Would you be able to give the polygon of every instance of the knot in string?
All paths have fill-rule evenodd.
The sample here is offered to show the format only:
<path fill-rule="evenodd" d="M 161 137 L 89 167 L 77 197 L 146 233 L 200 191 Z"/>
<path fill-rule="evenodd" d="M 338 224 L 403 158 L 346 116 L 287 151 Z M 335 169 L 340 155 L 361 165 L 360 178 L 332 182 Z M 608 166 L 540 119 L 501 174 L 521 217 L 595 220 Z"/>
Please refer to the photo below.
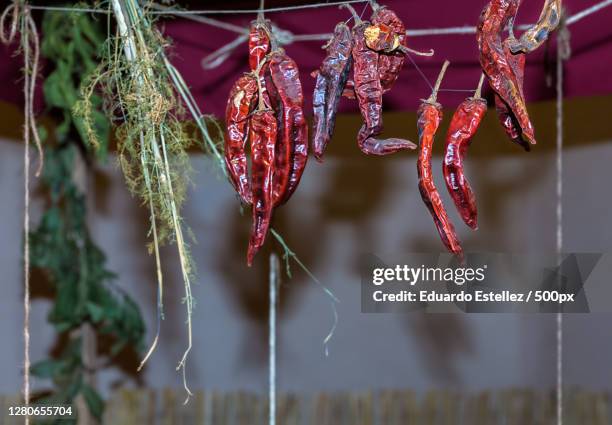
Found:
<path fill-rule="evenodd" d="M 293 33 L 287 30 L 284 30 L 272 24 L 272 29 L 273 35 L 276 40 L 279 44 L 284 46 L 291 44 L 295 41 L 295 37 Z"/>

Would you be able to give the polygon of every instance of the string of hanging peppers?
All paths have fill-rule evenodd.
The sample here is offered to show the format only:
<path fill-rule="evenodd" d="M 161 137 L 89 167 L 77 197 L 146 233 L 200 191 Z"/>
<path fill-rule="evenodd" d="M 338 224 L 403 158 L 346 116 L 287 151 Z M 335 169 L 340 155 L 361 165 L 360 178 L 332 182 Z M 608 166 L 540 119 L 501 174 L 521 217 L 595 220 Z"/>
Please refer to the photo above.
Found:
<path fill-rule="evenodd" d="M 260 18 L 251 25 L 249 37 L 249 64 L 252 71 L 239 78 L 231 90 L 226 112 L 225 158 L 231 181 L 243 203 L 252 205 L 253 222 L 247 257 L 249 266 L 263 244 L 271 222 L 274 208 L 287 201 L 296 188 L 306 164 L 308 145 L 307 127 L 303 112 L 303 96 L 296 65 L 277 44 L 270 22 Z M 402 70 L 406 54 L 433 55 L 433 52 L 418 52 L 408 48 L 405 24 L 394 11 L 371 0 L 372 17 L 366 21 L 348 4 L 342 5 L 352 13 L 353 27 L 349 28 L 347 21 L 338 23 L 326 46 L 326 55 L 319 69 L 310 74 L 317 79 L 313 96 L 314 129 L 312 141 L 315 158 L 320 161 L 333 135 L 336 113 L 341 97 L 357 100 L 364 123 L 357 135 L 358 146 L 366 155 L 387 155 L 418 146 L 404 138 L 378 138 L 383 130 L 382 95 L 392 89 Z M 480 96 L 485 77 L 493 91 L 499 121 L 510 140 L 528 150 L 536 142 L 534 129 L 527 110 L 523 87 L 526 54 L 533 51 L 544 42 L 560 21 L 561 0 L 547 0 L 537 23 L 516 39 L 513 24 L 522 0 L 491 0 L 482 12 L 476 30 L 480 62 L 483 72 L 475 94 L 460 104 L 453 115 L 446 139 L 442 169 L 447 189 L 463 221 L 472 229 L 477 229 L 477 212 L 476 197 L 464 173 L 464 161 L 469 146 L 487 110 L 487 102 Z M 448 64 L 447 60 L 429 98 L 418 109 L 419 154 L 417 163 L 418 185 L 421 196 L 432 217 L 442 242 L 449 252 L 463 259 L 463 249 L 434 182 L 432 147 L 442 116 L 442 106 L 436 99 Z M 250 177 L 246 150 L 250 140 Z M 509 36 L 502 39 L 507 29 Z"/>

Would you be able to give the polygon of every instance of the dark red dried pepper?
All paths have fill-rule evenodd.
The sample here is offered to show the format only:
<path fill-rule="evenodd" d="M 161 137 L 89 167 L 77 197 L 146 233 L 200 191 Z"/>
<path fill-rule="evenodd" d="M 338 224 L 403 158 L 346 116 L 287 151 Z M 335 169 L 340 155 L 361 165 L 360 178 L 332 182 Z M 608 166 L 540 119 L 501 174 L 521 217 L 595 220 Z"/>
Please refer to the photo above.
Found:
<path fill-rule="evenodd" d="M 366 154 L 379 155 L 391 154 L 404 149 L 413 149 L 417 146 L 410 141 L 398 138 L 380 139 L 375 138 L 383 131 L 382 112 L 382 100 L 383 90 L 379 75 L 378 59 L 379 54 L 369 48 L 366 43 L 364 33 L 369 23 L 359 23 L 352 29 L 354 44 L 352 51 L 354 63 L 354 73 L 355 91 L 364 123 L 358 134 L 358 143 L 361 150 Z"/>
<path fill-rule="evenodd" d="M 383 6 L 377 8 L 373 14 L 371 20 L 373 25 L 386 25 L 392 29 L 395 39 L 390 49 L 385 52 L 381 52 L 379 56 L 379 75 L 384 93 L 391 89 L 399 76 L 400 71 L 403 67 L 405 59 L 405 53 L 397 49 L 400 45 L 405 47 L 406 39 L 406 29 L 400 18 L 389 8 Z"/>
<path fill-rule="evenodd" d="M 246 74 L 237 80 L 231 90 L 226 109 L 226 126 L 227 130 L 225 136 L 225 160 L 227 169 L 232 183 L 244 203 L 250 204 L 252 200 L 250 183 L 248 175 L 247 157 L 245 147 L 249 134 L 249 115 L 255 106 L 257 99 L 257 79 L 251 74 Z"/>
<path fill-rule="evenodd" d="M 428 52 L 422 52 L 411 49 L 407 47 L 406 42 L 407 37 L 405 26 L 399 17 L 390 9 L 384 6 L 379 6 L 371 2 L 374 12 L 372 16 L 372 24 L 367 27 L 364 32 L 365 41 L 367 46 L 378 53 L 378 70 L 382 88 L 384 93 L 391 89 L 398 78 L 405 61 L 405 54 L 412 53 L 421 56 L 432 56 L 434 52 L 431 50 Z M 354 81 L 349 80 L 342 95 L 353 100 L 356 96 L 354 89 Z M 356 22 L 361 22 L 355 11 L 351 8 Z"/>
<path fill-rule="evenodd" d="M 248 42 L 249 54 L 249 64 L 252 71 L 258 70 L 260 64 L 271 50 L 271 28 L 268 21 L 256 20 L 251 23 Z"/>
<path fill-rule="evenodd" d="M 275 206 L 284 203 L 291 197 L 298 185 L 306 165 L 308 154 L 308 127 L 303 110 L 303 93 L 297 65 L 281 48 L 269 54 L 269 76 L 274 88 L 274 96 L 271 84 L 268 88 L 272 97 L 276 97 L 276 105 L 280 119 L 278 159 L 276 166 L 278 173 L 275 179 L 278 183 L 279 190 L 276 191 Z M 282 182 L 286 182 L 286 190 L 281 190 L 285 186 Z"/>
<path fill-rule="evenodd" d="M 269 228 L 273 210 L 273 187 L 275 152 L 277 136 L 277 120 L 273 110 L 266 108 L 260 88 L 259 107 L 251 116 L 250 130 L 251 156 L 252 215 L 253 219 L 251 234 L 247 255 L 247 264 L 252 266 L 253 258 L 263 245 Z"/>
<path fill-rule="evenodd" d="M 510 140 L 522 147 L 528 152 L 531 150 L 531 145 L 522 135 L 520 124 L 518 122 L 512 111 L 496 92 L 494 96 L 497 113 L 499 120 L 503 128 Z M 523 86 L 525 62 L 525 53 L 512 54 L 509 50 L 508 45 L 508 39 L 504 44 L 504 52 L 507 60 L 517 79 L 519 86 L 520 94 L 524 102 Z"/>
<path fill-rule="evenodd" d="M 273 193 L 272 197 L 274 206 L 280 204 L 287 191 L 292 165 L 292 141 L 284 136 L 284 125 L 283 110 L 279 93 L 272 81 L 269 64 L 266 64 L 262 70 L 262 83 L 266 104 L 270 106 L 274 112 L 276 117 L 278 130 L 274 163 L 274 176 L 272 189 Z"/>
<path fill-rule="evenodd" d="M 436 100 L 437 89 L 447 66 L 449 62 L 445 62 L 434 91 L 428 100 L 422 102 L 417 112 L 417 125 L 419 137 L 419 152 L 417 166 L 419 181 L 418 185 L 421 196 L 431 214 L 442 241 L 449 251 L 462 258 L 463 252 L 453 225 L 448 216 L 439 193 L 434 182 L 431 163 L 434 138 L 442 118 L 442 107 Z"/>
<path fill-rule="evenodd" d="M 521 136 L 531 144 L 536 144 L 533 127 L 530 121 L 521 88 L 515 73 L 507 60 L 502 41 L 502 34 L 508 24 L 515 16 L 521 0 L 492 0 L 482 12 L 477 29 L 477 39 L 480 52 L 480 62 L 483 70 L 487 76 L 490 85 L 512 112 L 521 130 Z"/>
<path fill-rule="evenodd" d="M 477 229 L 477 209 L 475 195 L 465 175 L 463 164 L 464 158 L 474 136 L 487 110 L 487 102 L 480 95 L 482 77 L 476 94 L 462 102 L 456 110 L 450 122 L 445 145 L 445 154 L 443 162 L 443 172 L 448 191 L 460 215 L 465 223 L 473 229 Z"/>
<path fill-rule="evenodd" d="M 314 154 L 317 160 L 321 161 L 323 153 L 333 133 L 337 108 L 348 78 L 352 65 L 352 57 L 351 52 L 353 43 L 351 31 L 345 23 L 341 22 L 335 26 L 334 34 L 326 46 L 327 54 L 316 75 L 316 83 L 313 96 L 314 124 L 313 125 L 315 133 L 313 138 Z"/>

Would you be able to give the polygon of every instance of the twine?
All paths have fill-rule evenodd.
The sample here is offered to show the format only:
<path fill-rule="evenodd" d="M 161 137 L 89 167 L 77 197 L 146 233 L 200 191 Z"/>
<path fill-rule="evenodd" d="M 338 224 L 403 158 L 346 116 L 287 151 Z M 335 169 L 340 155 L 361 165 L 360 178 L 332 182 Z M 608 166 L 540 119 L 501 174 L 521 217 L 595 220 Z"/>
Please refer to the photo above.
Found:
<path fill-rule="evenodd" d="M 24 204 L 23 227 L 24 236 L 23 261 L 24 295 L 23 299 L 24 313 L 23 333 L 24 343 L 24 367 L 23 390 L 24 403 L 27 407 L 30 403 L 30 263 L 30 246 L 29 242 L 30 224 L 30 158 L 29 154 L 30 136 L 32 136 L 38 151 L 39 157 L 36 178 L 41 174 L 44 159 L 41 141 L 38 134 L 36 120 L 33 109 L 33 104 L 39 60 L 40 49 L 39 38 L 36 26 L 30 12 L 30 7 L 21 1 L 15 0 L 0 14 L 0 41 L 6 45 L 15 41 L 18 29 L 21 35 L 20 46 L 24 59 L 24 126 L 23 130 L 24 144 Z M 29 417 L 25 416 L 24 423 L 29 425 Z"/>
<path fill-rule="evenodd" d="M 557 95 L 556 110 L 556 183 L 556 252 L 559 264 L 557 266 L 558 270 L 559 286 L 561 286 L 561 258 L 563 246 L 562 200 L 563 192 L 563 181 L 562 177 L 563 167 L 563 143 L 564 139 L 563 126 L 563 62 L 571 56 L 570 35 L 567 25 L 568 21 L 562 18 L 557 34 L 557 78 L 556 91 Z M 563 313 L 559 311 L 556 317 L 556 335 L 557 345 L 556 349 L 557 363 L 556 365 L 557 369 L 557 425 L 563 425 Z"/>
<path fill-rule="evenodd" d="M 213 10 L 173 10 L 169 8 L 164 8 L 163 10 L 151 11 L 148 13 L 159 15 L 173 15 L 188 18 L 197 15 L 211 15 L 252 14 L 259 13 L 259 9 Z M 477 28 L 473 26 L 454 26 L 456 27 L 436 28 L 409 30 L 405 33 L 409 36 L 445 35 L 452 34 L 474 34 Z M 348 1 L 310 4 L 286 7 L 281 7 L 264 9 L 265 13 L 281 12 L 314 8 L 337 6 L 346 4 L 363 3 L 369 2 L 369 0 L 350 0 Z M 108 10 L 93 8 L 81 7 L 41 6 L 29 5 L 30 9 L 35 10 L 50 10 L 57 11 L 102 14 L 110 14 Z M 571 25 L 599 11 L 608 6 L 612 5 L 612 0 L 604 0 L 567 18 L 566 25 Z M 529 29 L 532 25 L 521 25 L 517 27 L 522 30 Z M 329 39 L 329 34 L 320 34 L 321 40 L 325 40 Z M 151 4 L 147 4 L 148 7 L 156 8 L 160 5 Z M 221 21 L 216 21 L 216 25 Z"/>
<path fill-rule="evenodd" d="M 149 2 L 147 6 L 153 9 L 149 13 L 156 15 L 178 16 L 226 30 L 242 35 L 248 34 L 248 29 L 236 25 L 200 15 L 254 14 L 280 12 L 355 4 L 360 3 L 369 3 L 373 10 L 378 6 L 375 1 L 367 0 L 348 0 L 350 1 L 307 4 L 295 6 L 271 8 L 224 10 L 179 10 Z M 476 33 L 476 26 L 456 26 L 455 27 L 414 29 L 406 30 L 406 35 L 410 37 L 437 35 L 467 35 Z M 211 69 L 217 67 L 227 59 L 232 51 L 241 44 L 236 39 L 204 58 L 202 62 L 205 69 Z M 571 25 L 595 13 L 612 4 L 612 0 L 604 0 L 571 16 L 567 19 L 566 24 Z M 330 33 L 310 34 L 294 34 L 286 31 L 286 44 L 304 41 L 327 41 L 334 35 Z M 36 6 L 30 6 L 31 9 L 49 10 L 71 12 L 109 14 L 109 10 L 80 7 Z M 528 30 L 533 25 L 522 25 L 515 27 L 521 30 Z M 468 92 L 472 90 L 453 90 Z"/>
<path fill-rule="evenodd" d="M 29 134 L 27 113 L 29 113 L 29 106 L 28 101 L 30 80 L 27 74 L 29 66 L 29 48 L 28 31 L 22 32 L 22 39 L 24 46 L 24 74 L 25 72 L 24 95 L 25 100 L 24 105 L 24 172 L 24 222 L 23 226 L 24 238 L 24 296 L 23 300 L 24 308 L 24 321 L 23 325 L 24 347 L 24 376 L 23 389 L 24 403 L 27 407 L 30 402 L 30 293 L 30 247 L 29 243 L 30 223 L 30 194 L 29 190 L 30 172 L 29 143 Z M 24 421 L 25 425 L 29 425 L 29 418 L 26 414 Z M 13 10 L 18 10 L 16 4 Z M 18 17 L 18 13 L 12 15 Z"/>
<path fill-rule="evenodd" d="M 349 4 L 368 3 L 370 0 L 348 0 L 342 1 L 299 5 L 295 6 L 265 8 L 262 10 L 266 13 L 282 12 L 309 9 L 315 9 L 325 7 L 331 7 Z M 205 15 L 216 14 L 259 14 L 262 9 L 261 7 L 256 9 L 244 9 L 234 10 L 230 9 L 222 10 L 177 10 L 161 12 L 150 12 L 153 14 L 169 14 L 176 15 L 199 14 Z"/>

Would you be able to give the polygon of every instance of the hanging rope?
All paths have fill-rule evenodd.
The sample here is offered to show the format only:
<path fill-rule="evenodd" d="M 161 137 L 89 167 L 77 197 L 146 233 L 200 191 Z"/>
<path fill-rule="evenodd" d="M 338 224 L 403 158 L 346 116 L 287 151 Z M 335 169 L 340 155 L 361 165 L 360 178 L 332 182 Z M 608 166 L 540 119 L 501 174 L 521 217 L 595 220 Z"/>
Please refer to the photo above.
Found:
<path fill-rule="evenodd" d="M 577 22 L 595 13 L 608 6 L 612 5 L 612 0 L 605 0 L 592 6 L 567 18 L 566 22 L 566 26 L 572 25 Z"/>
<path fill-rule="evenodd" d="M 342 1 L 308 4 L 293 6 L 269 8 L 264 8 L 262 12 L 269 13 L 291 11 L 309 9 L 314 9 L 326 7 L 333 7 L 348 4 L 368 3 L 370 0 L 347 0 Z M 222 10 L 174 10 L 170 12 L 151 12 L 155 14 L 166 14 L 179 15 L 194 14 L 198 15 L 225 14 L 259 14 L 262 8 L 257 9 L 244 9 L 234 10 L 230 9 Z"/>
<path fill-rule="evenodd" d="M 563 245 L 562 201 L 563 191 L 563 143 L 564 139 L 563 126 L 563 62 L 569 59 L 571 54 L 570 41 L 570 34 L 568 29 L 566 20 L 562 18 L 557 35 L 557 77 L 556 92 L 557 96 L 556 105 L 556 180 L 556 199 L 557 203 L 556 208 L 556 251 L 558 262 L 558 268 L 559 286 L 562 278 L 560 268 Z M 563 313 L 559 311 L 556 318 L 557 332 L 556 331 L 557 348 L 557 425 L 563 425 Z"/>
<path fill-rule="evenodd" d="M 24 126 L 23 130 L 24 144 L 24 205 L 23 228 L 24 239 L 23 246 L 23 268 L 24 290 L 23 302 L 24 312 L 23 332 L 24 344 L 24 360 L 23 399 L 26 406 L 30 404 L 30 274 L 30 246 L 29 242 L 30 224 L 30 157 L 29 150 L 31 135 L 39 152 L 39 158 L 36 176 L 40 175 L 43 165 L 43 154 L 41 141 L 37 129 L 37 125 L 33 109 L 33 105 L 38 69 L 40 48 L 38 32 L 28 5 L 22 1 L 15 0 L 5 9 L 0 17 L 0 41 L 6 45 L 11 44 L 16 38 L 17 32 L 20 32 L 20 49 L 24 58 Z M 29 425 L 29 417 L 25 416 L 25 424 Z"/>
<path fill-rule="evenodd" d="M 24 297 L 23 301 L 24 307 L 24 321 L 23 325 L 24 345 L 24 376 L 23 391 L 24 403 L 27 407 L 30 402 L 30 330 L 30 246 L 29 242 L 30 224 L 30 200 L 29 183 L 30 177 L 29 138 L 30 136 L 28 115 L 30 111 L 29 97 L 30 93 L 30 78 L 28 74 L 30 66 L 30 59 L 28 31 L 22 31 L 22 43 L 24 58 L 24 72 L 25 76 L 24 89 L 24 155 L 24 222 L 23 226 L 24 238 Z M 29 417 L 26 416 L 24 424 L 29 425 Z M 15 10 L 17 10 L 17 5 L 15 5 Z"/>
<path fill-rule="evenodd" d="M 215 19 L 202 16 L 192 15 L 194 16 L 186 16 L 186 18 L 193 21 L 203 23 L 215 27 L 240 34 L 248 34 L 248 29 L 243 27 L 222 21 Z M 170 7 L 157 4 L 150 4 L 149 7 L 160 12 L 166 12 L 171 14 L 175 11 Z"/>

